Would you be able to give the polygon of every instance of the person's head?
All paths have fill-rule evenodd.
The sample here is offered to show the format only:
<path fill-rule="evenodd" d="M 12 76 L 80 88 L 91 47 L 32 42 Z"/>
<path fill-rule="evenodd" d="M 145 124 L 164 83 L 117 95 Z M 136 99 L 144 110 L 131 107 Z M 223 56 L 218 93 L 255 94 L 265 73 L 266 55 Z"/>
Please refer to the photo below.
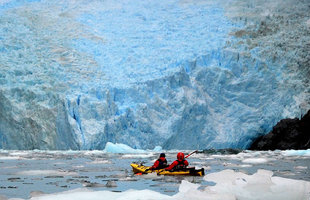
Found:
<path fill-rule="evenodd" d="M 165 161 L 166 157 L 165 159 L 165 153 L 161 153 L 159 157 L 160 160 Z"/>
<path fill-rule="evenodd" d="M 177 159 L 180 161 L 184 160 L 184 153 L 180 152 L 177 154 Z"/>

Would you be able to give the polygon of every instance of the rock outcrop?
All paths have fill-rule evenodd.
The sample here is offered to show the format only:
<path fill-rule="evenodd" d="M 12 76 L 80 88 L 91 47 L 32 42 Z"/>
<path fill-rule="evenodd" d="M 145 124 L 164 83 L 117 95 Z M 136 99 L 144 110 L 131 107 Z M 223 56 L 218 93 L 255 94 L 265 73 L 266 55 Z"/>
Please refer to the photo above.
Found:
<path fill-rule="evenodd" d="M 277 123 L 274 127 L 272 131 L 266 135 L 260 137 L 255 140 L 251 146 L 249 150 L 273 150 L 278 149 L 282 150 L 291 149 L 310 149 L 310 109 L 307 114 L 299 120 L 298 118 L 292 119 L 284 119 Z"/>

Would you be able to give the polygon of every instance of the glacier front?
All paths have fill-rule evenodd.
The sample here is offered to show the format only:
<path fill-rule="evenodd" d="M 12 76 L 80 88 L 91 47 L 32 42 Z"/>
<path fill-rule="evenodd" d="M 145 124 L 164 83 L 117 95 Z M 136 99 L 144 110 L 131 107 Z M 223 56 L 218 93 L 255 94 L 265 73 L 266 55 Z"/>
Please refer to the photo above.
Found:
<path fill-rule="evenodd" d="M 142 149 L 153 149 L 158 146 L 168 149 L 247 148 L 255 137 L 269 132 L 280 119 L 288 117 L 300 117 L 310 109 L 309 81 L 310 45 L 310 21 L 309 2 L 296 2 L 289 0 L 272 2 L 243 0 L 219 1 L 201 0 L 197 1 L 185 0 L 157 1 L 145 0 L 141 1 L 115 0 L 76 1 L 62 0 L 58 1 L 36 0 L 7 0 L 0 3 L 0 149 L 104 149 L 107 142 L 126 144 L 133 148 Z"/>

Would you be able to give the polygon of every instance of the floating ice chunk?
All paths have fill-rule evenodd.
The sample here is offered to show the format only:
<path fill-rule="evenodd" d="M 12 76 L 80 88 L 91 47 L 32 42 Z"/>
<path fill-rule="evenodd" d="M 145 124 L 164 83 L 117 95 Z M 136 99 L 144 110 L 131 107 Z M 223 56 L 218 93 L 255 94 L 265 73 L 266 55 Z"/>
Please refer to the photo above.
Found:
<path fill-rule="evenodd" d="M 89 164 L 110 164 L 113 163 L 109 160 L 103 160 L 99 159 L 101 160 L 97 159 L 96 160 L 89 162 L 86 163 Z"/>
<path fill-rule="evenodd" d="M 75 172 L 64 171 L 50 170 L 29 170 L 25 171 L 21 171 L 16 173 L 16 175 L 34 176 L 39 175 L 44 175 L 61 176 L 66 176 L 77 175 L 77 173 Z"/>
<path fill-rule="evenodd" d="M 107 142 L 105 147 L 104 152 L 111 153 L 144 153 L 147 151 L 139 149 L 134 149 L 130 147 L 127 145 L 118 143 L 114 144 L 110 142 Z"/>
<path fill-rule="evenodd" d="M 84 151 L 84 155 L 98 155 L 106 153 L 105 151 L 97 150 L 93 150 L 91 151 Z"/>
<path fill-rule="evenodd" d="M 179 193 L 175 194 L 177 195 L 172 196 L 172 199 L 181 200 L 189 199 L 202 200 L 209 200 L 214 199 L 214 200 L 218 199 L 222 199 L 229 200 L 234 198 L 230 198 L 225 195 L 218 195 L 217 193 L 215 197 L 215 195 L 211 193 L 207 193 L 204 191 L 202 191 L 198 190 L 199 185 L 198 184 L 194 184 L 187 181 L 183 180 L 179 188 Z"/>
<path fill-rule="evenodd" d="M 228 156 L 225 155 L 211 155 L 212 158 L 224 158 Z"/>
<path fill-rule="evenodd" d="M 30 192 L 30 194 L 31 197 L 36 197 L 44 195 L 45 193 L 41 191 L 34 191 Z"/>
<path fill-rule="evenodd" d="M 295 167 L 294 168 L 294 169 L 299 170 L 304 170 L 309 168 L 306 166 L 297 166 Z"/>
<path fill-rule="evenodd" d="M 115 181 L 110 180 L 106 183 L 106 187 L 117 187 L 117 185 Z"/>
<path fill-rule="evenodd" d="M 151 153 L 147 154 L 126 154 L 121 157 L 125 158 L 148 158 L 153 156 L 153 154 Z"/>
<path fill-rule="evenodd" d="M 246 158 L 248 159 L 244 159 L 242 162 L 244 163 L 257 164 L 267 163 L 269 161 L 267 159 L 263 158 Z"/>
<path fill-rule="evenodd" d="M 202 168 L 203 168 L 207 171 L 212 169 L 211 166 L 202 166 Z"/>
<path fill-rule="evenodd" d="M 19 160 L 24 158 L 17 156 L 2 156 L 4 157 L 0 157 L 0 160 Z"/>
<path fill-rule="evenodd" d="M 310 20 L 309 18 L 306 22 L 306 24 L 309 28 L 310 26 Z"/>
<path fill-rule="evenodd" d="M 240 200 L 263 199 L 265 200 L 270 199 L 274 200 L 279 199 L 283 200 L 296 199 L 310 199 L 310 182 L 299 180 L 295 180 L 278 177 L 272 177 L 273 173 L 271 171 L 263 170 L 258 170 L 254 175 L 249 175 L 231 170 L 225 170 L 220 172 L 206 175 L 204 179 L 207 181 L 211 181 L 217 184 L 214 186 L 210 186 L 206 192 L 211 192 L 217 194 L 226 194 Z"/>
<path fill-rule="evenodd" d="M 104 198 L 107 199 L 130 200 L 143 199 L 166 200 L 170 199 L 177 200 L 189 199 L 202 200 L 247 200 L 262 199 L 267 200 L 310 199 L 310 182 L 277 177 L 273 177 L 273 173 L 271 171 L 263 170 L 258 170 L 254 175 L 249 175 L 231 170 L 225 170 L 220 172 L 209 174 L 204 177 L 205 181 L 210 181 L 217 184 L 213 186 L 209 186 L 204 189 L 200 189 L 200 185 L 191 183 L 185 180 L 182 181 L 178 193 L 172 196 L 149 190 L 128 190 L 123 192 L 117 193 L 109 191 L 94 191 L 86 189 L 77 189 L 64 192 L 32 197 L 31 200 L 50 200 L 54 199 L 61 200 L 73 199 L 78 200 L 95 200 Z M 145 175 L 148 177 L 152 178 L 157 175 L 157 173 Z"/>
<path fill-rule="evenodd" d="M 130 190 L 123 192 L 120 193 L 108 191 L 94 191 L 86 189 L 74 189 L 76 190 L 72 190 L 64 192 L 46 195 L 39 196 L 31 198 L 31 200 L 55 200 L 53 199 L 62 200 L 74 199 L 77 200 L 100 200 L 104 198 L 104 199 L 108 199 L 115 200 L 113 199 L 123 200 L 127 200 L 148 199 L 160 200 L 167 199 L 174 199 L 171 197 L 154 191 L 148 190 Z"/>
<path fill-rule="evenodd" d="M 290 150 L 282 151 L 282 154 L 285 156 L 303 156 L 310 157 L 310 149 L 306 150 Z"/>
<path fill-rule="evenodd" d="M 156 146 L 153 150 L 153 151 L 158 152 L 162 151 L 162 147 L 160 146 Z"/>
<path fill-rule="evenodd" d="M 248 168 L 252 167 L 252 165 L 246 164 L 242 165 L 239 165 L 239 167 L 244 168 Z"/>
<path fill-rule="evenodd" d="M 185 181 L 183 180 L 179 188 L 179 192 L 184 193 L 193 191 L 197 190 L 199 186 L 198 184 L 194 184 L 187 181 Z"/>
<path fill-rule="evenodd" d="M 196 200 L 235 200 L 235 198 L 233 196 L 224 194 L 217 194 L 207 189 L 204 191 L 198 189 L 200 185 L 191 183 L 185 180 L 183 180 L 179 188 L 179 193 L 175 194 L 177 195 L 172 196 L 172 199 L 179 200 L 195 199 Z"/>
<path fill-rule="evenodd" d="M 8 153 L 12 156 L 26 156 L 31 154 L 33 152 L 29 151 L 16 151 Z"/>
<path fill-rule="evenodd" d="M 84 168 L 86 166 L 82 165 L 76 165 L 72 166 L 72 168 Z"/>

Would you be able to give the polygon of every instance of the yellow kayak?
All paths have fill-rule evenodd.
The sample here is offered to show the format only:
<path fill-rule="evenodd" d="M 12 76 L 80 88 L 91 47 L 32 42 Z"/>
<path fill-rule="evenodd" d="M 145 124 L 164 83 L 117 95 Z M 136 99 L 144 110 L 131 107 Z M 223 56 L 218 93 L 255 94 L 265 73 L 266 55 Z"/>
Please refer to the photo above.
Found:
<path fill-rule="evenodd" d="M 179 175 L 196 176 L 203 176 L 204 174 L 204 168 L 199 169 L 195 169 L 194 167 L 182 169 L 183 170 L 171 171 L 166 170 L 162 169 L 156 170 L 150 171 L 152 170 L 145 171 L 151 167 L 145 166 L 140 164 L 132 163 L 131 166 L 135 174 L 140 174 L 138 173 L 145 174 L 155 172 L 159 175 Z"/>
<path fill-rule="evenodd" d="M 133 170 L 133 171 L 135 174 L 140 173 L 146 174 L 149 173 L 154 172 L 150 170 L 149 171 L 145 171 L 151 167 L 149 167 L 139 164 L 133 163 L 132 162 L 131 166 Z M 156 172 L 159 170 L 153 170 Z"/>

